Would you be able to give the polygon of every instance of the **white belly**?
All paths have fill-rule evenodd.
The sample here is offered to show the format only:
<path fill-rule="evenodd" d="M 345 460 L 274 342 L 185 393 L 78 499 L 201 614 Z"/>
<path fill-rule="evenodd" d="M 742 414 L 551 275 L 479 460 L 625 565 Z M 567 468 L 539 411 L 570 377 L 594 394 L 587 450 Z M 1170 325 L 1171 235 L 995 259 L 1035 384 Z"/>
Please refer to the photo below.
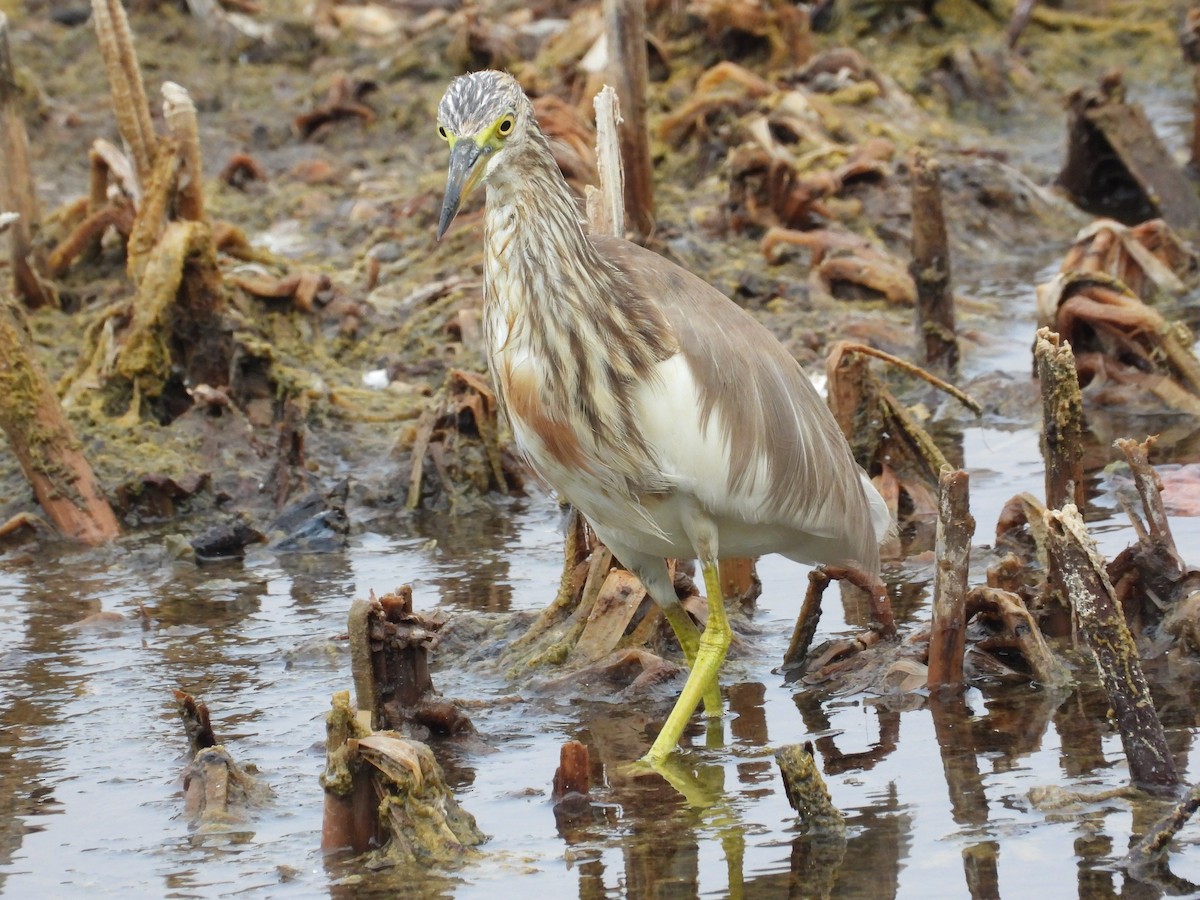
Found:
<path fill-rule="evenodd" d="M 647 555 L 668 558 L 693 558 L 696 554 L 685 524 L 697 510 L 716 525 L 720 557 L 754 557 L 776 552 L 805 563 L 838 562 L 846 555 L 844 540 L 835 528 L 785 521 L 763 514 L 770 505 L 769 486 L 765 462 L 753 467 L 754 476 L 734 494 L 727 486 L 731 450 L 715 420 L 703 425 L 699 417 L 700 403 L 684 357 L 676 356 L 659 365 L 658 379 L 643 386 L 636 396 L 643 432 L 654 457 L 653 466 L 665 489 L 631 495 L 623 480 L 605 466 L 604 458 L 589 448 L 587 469 L 562 465 L 544 446 L 536 433 L 515 418 L 511 421 L 515 437 L 537 471 L 556 491 L 581 511 L 606 543 L 621 545 Z"/>

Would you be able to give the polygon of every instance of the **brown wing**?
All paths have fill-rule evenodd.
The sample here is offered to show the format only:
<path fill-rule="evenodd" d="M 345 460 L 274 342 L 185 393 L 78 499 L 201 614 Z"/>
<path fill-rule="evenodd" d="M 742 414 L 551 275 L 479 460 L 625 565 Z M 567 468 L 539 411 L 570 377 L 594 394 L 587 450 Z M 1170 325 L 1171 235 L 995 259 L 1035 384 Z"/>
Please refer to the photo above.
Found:
<path fill-rule="evenodd" d="M 731 449 L 727 488 L 731 496 L 751 488 L 760 460 L 765 459 L 769 483 L 761 519 L 847 542 L 847 555 L 872 572 L 878 569 L 878 540 L 860 470 L 830 411 L 799 364 L 760 322 L 710 285 L 661 256 L 623 240 L 595 235 L 592 239 L 604 257 L 613 262 L 629 282 L 630 288 L 657 303 L 665 314 L 704 397 L 701 420 L 716 421 Z"/>

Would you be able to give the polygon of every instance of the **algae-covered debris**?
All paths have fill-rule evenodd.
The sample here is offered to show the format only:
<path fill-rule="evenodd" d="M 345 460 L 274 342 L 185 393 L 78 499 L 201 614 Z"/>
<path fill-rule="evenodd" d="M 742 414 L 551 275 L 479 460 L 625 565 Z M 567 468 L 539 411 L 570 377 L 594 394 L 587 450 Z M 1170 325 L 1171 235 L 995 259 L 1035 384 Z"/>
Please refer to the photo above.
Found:
<path fill-rule="evenodd" d="M 379 815 L 388 839 L 386 844 L 374 854 L 373 865 L 383 861 L 393 865 L 417 863 L 421 864 L 460 865 L 486 837 L 479 829 L 473 817 L 462 808 L 446 784 L 440 767 L 428 745 L 385 732 L 370 735 L 359 740 L 359 754 L 379 771 L 382 796 L 379 806 Z"/>
<path fill-rule="evenodd" d="M 448 868 L 462 864 L 487 837 L 477 827 L 474 818 L 461 807 L 446 784 L 441 769 L 428 746 L 391 731 L 373 731 L 351 706 L 348 691 L 333 696 L 333 708 L 327 720 L 327 765 L 321 780 L 326 798 L 322 845 L 327 849 L 350 848 L 360 853 L 376 846 L 364 863 L 371 868 L 387 865 L 435 865 Z"/>
<path fill-rule="evenodd" d="M 250 823 L 252 809 L 270 796 L 269 788 L 237 764 L 224 745 L 217 745 L 199 750 L 184 773 L 185 809 L 190 828 L 201 833 L 208 833 L 245 830 Z"/>
<path fill-rule="evenodd" d="M 845 817 L 833 804 L 832 799 L 816 764 L 811 744 L 793 744 L 781 747 L 775 751 L 775 758 L 781 772 L 785 789 L 789 803 L 809 829 L 824 832 L 831 836 L 841 835 L 844 839 L 846 826 Z"/>
<path fill-rule="evenodd" d="M 271 797 L 270 787 L 236 762 L 227 748 L 216 739 L 207 705 L 184 691 L 176 690 L 174 696 L 191 747 L 192 759 L 183 774 L 183 787 L 185 795 L 185 812 L 190 829 L 203 833 L 242 831 L 249 825 L 253 811 Z"/>

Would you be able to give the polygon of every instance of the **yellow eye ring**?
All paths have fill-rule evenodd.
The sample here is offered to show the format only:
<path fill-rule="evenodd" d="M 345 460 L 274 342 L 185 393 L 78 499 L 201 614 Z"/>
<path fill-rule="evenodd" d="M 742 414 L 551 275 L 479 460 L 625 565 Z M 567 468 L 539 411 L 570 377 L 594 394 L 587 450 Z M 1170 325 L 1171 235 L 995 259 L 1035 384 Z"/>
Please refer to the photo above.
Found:
<path fill-rule="evenodd" d="M 497 126 L 497 132 L 500 136 L 505 137 L 511 133 L 515 125 L 515 121 L 514 117 L 510 115 L 507 115 L 501 119 Z"/>
<path fill-rule="evenodd" d="M 444 126 L 440 125 L 438 127 L 438 133 L 440 137 L 444 140 L 449 140 L 449 135 Z"/>

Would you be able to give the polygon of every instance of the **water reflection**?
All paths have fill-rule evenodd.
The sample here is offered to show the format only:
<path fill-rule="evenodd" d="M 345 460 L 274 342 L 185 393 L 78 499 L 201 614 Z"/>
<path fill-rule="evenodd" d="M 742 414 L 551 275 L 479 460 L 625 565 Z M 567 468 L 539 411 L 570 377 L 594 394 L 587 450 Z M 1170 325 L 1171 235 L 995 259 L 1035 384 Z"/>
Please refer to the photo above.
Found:
<path fill-rule="evenodd" d="M 413 519 L 413 533 L 424 539 L 436 542 L 436 552 L 432 554 L 433 568 L 424 576 L 437 587 L 443 603 L 476 611 L 506 612 L 511 609 L 512 591 L 510 575 L 510 561 L 519 542 L 518 523 L 511 507 L 494 506 L 468 517 L 422 514 Z M 462 559 L 472 559 L 472 565 L 464 567 L 460 564 Z"/>
<path fill-rule="evenodd" d="M 1162 803 L 1136 796 L 1089 802 L 1104 787 L 1121 787 L 1127 777 L 1098 690 L 1047 692 L 1026 686 L 1001 686 L 992 691 L 929 698 L 920 705 L 852 702 L 800 692 L 791 697 L 836 797 L 846 798 L 848 833 L 843 841 L 805 831 L 787 811 L 776 826 L 759 809 L 765 803 L 777 812 L 781 787 L 767 751 L 773 689 L 759 682 L 739 682 L 728 687 L 730 747 L 692 751 L 687 757 L 716 800 L 703 810 L 691 809 L 674 796 L 610 775 L 604 799 L 609 816 L 584 820 L 559 836 L 579 853 L 578 897 L 613 896 L 613 885 L 624 885 L 623 896 L 722 894 L 752 897 L 826 896 L 876 898 L 916 889 L 925 895 L 991 898 L 1075 882 L 1079 897 L 1160 897 L 1161 891 L 1116 874 L 1132 834 L 1141 833 L 1163 814 Z M 642 716 L 606 713 L 590 719 L 581 738 L 599 753 L 610 773 L 649 745 Z M 1066 781 L 1082 795 L 1064 815 L 1031 807 L 1027 789 Z M 1187 725 L 1172 730 L 1172 745 L 1186 762 L 1197 720 L 1194 708 Z M 610 804 L 616 804 L 629 828 L 614 837 Z M 724 872 L 704 855 L 719 845 Z M 957 876 L 941 848 L 955 848 Z M 934 747 L 942 763 L 935 771 L 928 765 Z M 862 739 L 866 722 L 876 723 L 867 740 Z M 618 857 L 603 851 L 606 844 L 620 849 Z M 948 821 L 940 824 L 940 808 L 947 809 Z"/>
<path fill-rule="evenodd" d="M 1004 684 L 943 699 L 821 695 L 768 674 L 783 656 L 803 581 L 799 567 L 767 560 L 760 569 L 767 587 L 755 616 L 758 632 L 726 672 L 727 716 L 719 723 L 693 722 L 683 758 L 706 805 L 695 809 L 662 780 L 631 777 L 626 765 L 645 751 L 674 697 L 526 697 L 518 704 L 482 705 L 471 714 L 496 753 L 457 749 L 440 754 L 462 801 L 493 839 L 478 862 L 453 875 L 404 880 L 319 851 L 322 718 L 332 691 L 348 687 L 348 663 L 337 642 L 351 598 L 417 580 L 419 600 L 449 613 L 535 608 L 558 582 L 558 511 L 531 503 L 508 526 L 486 516 L 472 527 L 428 521 L 402 536 L 357 535 L 346 552 L 304 557 L 251 554 L 243 563 L 201 567 L 169 561 L 153 540 L 99 554 L 72 552 L 15 561 L 0 579 L 0 619 L 8 623 L 0 685 L 0 886 L 17 896 L 50 895 L 100 879 L 115 891 L 216 895 L 241 889 L 266 896 L 494 896 L 517 883 L 550 896 L 724 895 L 877 897 L 908 893 L 993 897 L 1074 885 L 1080 896 L 1162 896 L 1119 873 L 1130 835 L 1163 813 L 1162 805 L 1119 797 L 1057 811 L 1032 804 L 1029 788 L 1058 784 L 1087 793 L 1122 785 L 1127 776 L 1104 696 L 1092 686 L 1064 694 Z M 195 838 L 182 819 L 177 777 L 185 761 L 185 741 L 169 696 L 177 686 L 206 698 L 235 758 L 256 768 L 276 794 L 237 835 Z M 805 830 L 788 807 L 771 753 L 773 746 L 811 739 L 834 801 L 847 815 L 848 831 L 841 842 Z M 1192 760 L 1200 686 L 1182 662 L 1165 659 L 1147 667 L 1181 770 Z M 570 737 L 589 744 L 597 787 L 593 804 L 559 816 L 546 796 L 561 743 Z M 524 690 L 501 673 L 441 667 L 434 681 L 448 695 L 479 699 Z M 100 631 L 66 627 L 100 608 L 126 616 Z M 905 576 L 908 619 L 924 616 L 924 590 Z M 838 632 L 854 615 L 833 603 L 823 627 Z M 1181 877 L 1196 882 L 1196 862 L 1178 854 Z M 470 544 L 495 525 L 482 554 Z"/>

